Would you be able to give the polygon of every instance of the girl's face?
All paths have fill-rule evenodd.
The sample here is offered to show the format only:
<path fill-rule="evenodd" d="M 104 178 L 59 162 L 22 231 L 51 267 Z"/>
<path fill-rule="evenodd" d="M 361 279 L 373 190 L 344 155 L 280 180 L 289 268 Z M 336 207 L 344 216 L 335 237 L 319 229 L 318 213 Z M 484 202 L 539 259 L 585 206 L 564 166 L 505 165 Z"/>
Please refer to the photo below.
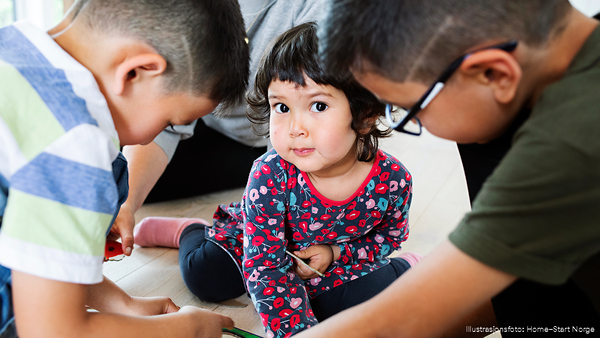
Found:
<path fill-rule="evenodd" d="M 272 81 L 268 90 L 268 99 L 271 110 L 270 115 L 270 137 L 274 148 L 282 158 L 292 163 L 301 170 L 316 175 L 333 176 L 344 171 L 357 162 L 356 147 L 356 134 L 351 128 L 352 117 L 348 100 L 343 91 L 329 85 L 319 85 L 305 75 L 306 86 L 301 86 L 292 82 Z"/>

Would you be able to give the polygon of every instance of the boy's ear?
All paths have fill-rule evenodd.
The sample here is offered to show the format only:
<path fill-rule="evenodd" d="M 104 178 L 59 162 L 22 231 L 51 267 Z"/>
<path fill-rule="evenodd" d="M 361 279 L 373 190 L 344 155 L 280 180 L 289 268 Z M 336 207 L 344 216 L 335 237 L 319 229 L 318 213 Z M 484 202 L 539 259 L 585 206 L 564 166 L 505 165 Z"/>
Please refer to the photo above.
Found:
<path fill-rule="evenodd" d="M 127 87 L 134 83 L 151 79 L 164 73 L 167 66 L 166 60 L 161 56 L 155 53 L 145 53 L 131 56 L 123 60 L 116 68 L 113 90 L 115 95 L 122 95 L 127 89 Z"/>
<path fill-rule="evenodd" d="M 488 86 L 493 90 L 493 95 L 498 102 L 502 104 L 510 103 L 515 97 L 522 75 L 522 70 L 518 62 L 510 53 L 496 49 L 489 49 L 476 52 L 466 58 L 460 66 L 459 71 L 481 83 Z"/>

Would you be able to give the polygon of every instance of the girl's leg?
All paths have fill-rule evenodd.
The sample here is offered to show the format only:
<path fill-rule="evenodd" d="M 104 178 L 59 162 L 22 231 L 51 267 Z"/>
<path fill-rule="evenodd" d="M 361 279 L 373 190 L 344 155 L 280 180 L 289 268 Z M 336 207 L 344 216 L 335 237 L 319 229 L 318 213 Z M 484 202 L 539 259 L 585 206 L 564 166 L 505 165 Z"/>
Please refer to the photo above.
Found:
<path fill-rule="evenodd" d="M 165 247 L 178 248 L 181 235 L 186 228 L 191 224 L 200 223 L 208 225 L 208 221 L 198 218 L 185 218 L 163 217 L 147 217 L 137 224 L 134 230 L 134 242 L 140 246 L 149 247 L 160 246 Z"/>
<path fill-rule="evenodd" d="M 185 228 L 181 234 L 179 245 L 179 263 L 183 279 L 186 285 L 192 293 L 202 300 L 212 302 L 218 302 L 237 297 L 246 292 L 241 274 L 237 265 L 225 250 L 205 238 L 205 224 L 191 224 Z"/>
<path fill-rule="evenodd" d="M 391 259 L 389 264 L 375 271 L 350 282 L 345 283 L 337 287 L 318 296 L 310 301 L 313 312 L 318 320 L 322 321 L 346 309 L 359 304 L 373 297 L 383 290 L 392 283 L 411 266 L 408 260 L 398 257 Z"/>

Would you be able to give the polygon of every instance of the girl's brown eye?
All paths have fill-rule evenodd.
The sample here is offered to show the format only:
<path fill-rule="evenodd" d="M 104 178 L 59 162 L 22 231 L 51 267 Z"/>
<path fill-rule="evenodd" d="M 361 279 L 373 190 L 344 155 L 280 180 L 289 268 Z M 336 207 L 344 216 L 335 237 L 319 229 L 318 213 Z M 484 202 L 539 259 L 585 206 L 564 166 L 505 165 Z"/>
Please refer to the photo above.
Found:
<path fill-rule="evenodd" d="M 322 102 L 314 102 L 311 107 L 311 111 L 317 112 L 321 112 L 325 111 L 328 107 L 327 104 L 326 104 Z"/>

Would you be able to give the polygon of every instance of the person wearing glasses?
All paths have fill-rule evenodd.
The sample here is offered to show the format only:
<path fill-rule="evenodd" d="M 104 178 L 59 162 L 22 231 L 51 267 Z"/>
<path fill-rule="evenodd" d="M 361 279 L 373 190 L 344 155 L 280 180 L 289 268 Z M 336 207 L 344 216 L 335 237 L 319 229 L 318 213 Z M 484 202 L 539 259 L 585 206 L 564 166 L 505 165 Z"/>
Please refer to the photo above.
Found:
<path fill-rule="evenodd" d="M 484 324 L 498 327 L 503 337 L 545 334 L 594 334 L 600 329 L 600 141 L 598 130 L 600 123 L 600 29 L 597 21 L 575 10 L 567 0 L 452 0 L 388 1 L 332 0 L 320 34 L 320 51 L 328 71 L 351 70 L 357 80 L 389 106 L 387 110 L 390 123 L 396 130 L 418 135 L 424 126 L 432 134 L 464 144 L 474 144 L 470 164 L 464 164 L 468 178 L 472 164 L 488 174 L 481 188 L 471 191 L 472 208 L 444 243 L 380 294 L 368 301 L 335 316 L 295 337 L 422 337 L 441 336 L 454 327 L 458 336 L 488 335 L 495 328 L 475 325 L 476 321 L 459 323 L 491 299 L 497 320 Z"/>

